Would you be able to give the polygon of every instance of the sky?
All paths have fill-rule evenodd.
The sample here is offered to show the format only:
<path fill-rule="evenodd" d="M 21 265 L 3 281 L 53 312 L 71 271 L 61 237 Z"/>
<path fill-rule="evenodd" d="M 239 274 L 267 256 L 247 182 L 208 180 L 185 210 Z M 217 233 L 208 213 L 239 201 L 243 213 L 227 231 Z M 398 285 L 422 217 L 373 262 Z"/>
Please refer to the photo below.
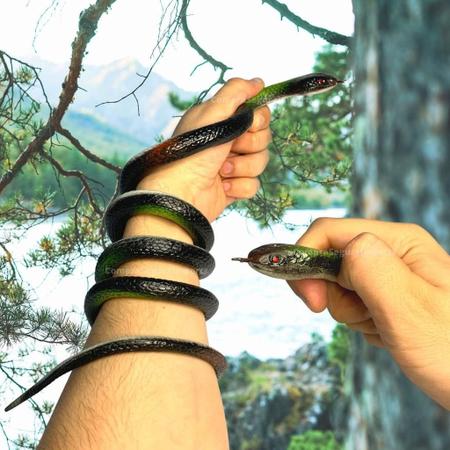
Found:
<path fill-rule="evenodd" d="M 315 53 L 323 46 L 324 41 L 303 31 L 297 31 L 296 27 L 285 19 L 281 22 L 279 13 L 259 0 L 192 0 L 189 9 L 189 26 L 196 39 L 211 55 L 234 69 L 226 75 L 248 78 L 259 76 L 268 84 L 304 74 L 311 71 Z M 76 31 L 79 13 L 93 1 L 86 0 L 60 0 L 52 15 L 47 14 L 42 22 L 33 48 L 33 39 L 38 19 L 53 0 L 0 0 L 0 48 L 15 56 L 26 59 L 37 55 L 42 59 L 67 65 L 70 55 L 70 46 Z M 138 0 L 117 0 L 107 15 L 102 18 L 96 35 L 89 45 L 86 60 L 87 64 L 102 65 L 123 58 L 137 59 L 147 68 L 150 63 L 150 53 L 156 42 L 158 25 L 161 15 L 161 5 L 159 1 Z M 191 70 L 203 60 L 185 41 L 181 32 L 154 70 L 186 90 L 197 91 L 210 85 L 217 77 L 211 67 L 204 65 L 191 77 Z M 353 17 L 351 0 L 284 0 L 291 10 L 315 25 L 345 34 L 353 34 Z M 164 5 L 170 0 L 161 0 Z"/>

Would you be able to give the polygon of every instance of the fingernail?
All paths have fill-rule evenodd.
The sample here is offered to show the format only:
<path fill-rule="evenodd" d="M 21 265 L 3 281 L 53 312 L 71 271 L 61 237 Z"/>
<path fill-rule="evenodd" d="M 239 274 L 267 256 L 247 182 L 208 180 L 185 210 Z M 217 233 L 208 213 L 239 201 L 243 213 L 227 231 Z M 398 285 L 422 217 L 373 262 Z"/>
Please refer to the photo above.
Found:
<path fill-rule="evenodd" d="M 233 165 L 231 162 L 227 161 L 223 164 L 221 171 L 222 174 L 226 175 L 230 174 L 233 170 Z"/>
<path fill-rule="evenodd" d="M 223 188 L 225 192 L 229 191 L 231 188 L 231 183 L 227 182 L 223 182 Z"/>

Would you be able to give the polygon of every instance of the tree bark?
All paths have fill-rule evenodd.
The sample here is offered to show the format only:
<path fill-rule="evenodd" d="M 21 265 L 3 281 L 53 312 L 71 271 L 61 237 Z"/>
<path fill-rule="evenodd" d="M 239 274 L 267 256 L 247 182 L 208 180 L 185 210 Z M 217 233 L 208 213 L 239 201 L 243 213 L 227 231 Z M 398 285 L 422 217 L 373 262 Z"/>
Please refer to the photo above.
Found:
<path fill-rule="evenodd" d="M 448 251 L 450 247 L 450 28 L 450 3 L 446 0 L 353 0 L 355 19 L 354 65 L 356 86 L 355 109 L 355 152 L 353 182 L 354 196 L 354 215 L 386 220 L 418 223 L 431 232 Z M 362 339 L 355 338 L 352 363 L 349 373 L 352 394 L 347 439 L 348 448 L 354 450 L 420 450 L 424 449 L 445 450 L 450 448 L 450 414 L 430 400 L 405 378 L 387 353 L 368 346 Z"/>

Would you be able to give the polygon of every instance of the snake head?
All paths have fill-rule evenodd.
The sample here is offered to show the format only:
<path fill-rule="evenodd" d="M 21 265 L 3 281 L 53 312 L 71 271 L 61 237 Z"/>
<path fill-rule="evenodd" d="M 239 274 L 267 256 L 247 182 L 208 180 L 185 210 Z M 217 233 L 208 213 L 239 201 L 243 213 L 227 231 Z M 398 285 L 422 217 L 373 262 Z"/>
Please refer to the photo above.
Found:
<path fill-rule="evenodd" d="M 261 246 L 250 251 L 247 258 L 232 258 L 233 261 L 246 262 L 255 270 L 268 276 L 276 278 L 287 279 L 290 266 L 292 262 L 292 250 L 294 246 L 297 250 L 299 247 L 288 244 L 270 244 Z"/>
<path fill-rule="evenodd" d="M 246 258 L 232 258 L 233 261 L 246 262 L 255 270 L 265 275 L 276 278 L 288 280 L 315 279 L 325 279 L 334 282 L 339 271 L 341 260 L 341 255 L 338 251 L 332 250 L 320 250 L 302 246 L 289 244 L 280 244 L 274 243 L 261 246 L 252 250 Z"/>
<path fill-rule="evenodd" d="M 325 92 L 332 89 L 337 85 L 345 82 L 331 75 L 323 73 L 314 73 L 307 76 L 307 78 L 301 77 L 299 79 L 303 79 L 305 94 L 303 95 L 310 95 Z"/>

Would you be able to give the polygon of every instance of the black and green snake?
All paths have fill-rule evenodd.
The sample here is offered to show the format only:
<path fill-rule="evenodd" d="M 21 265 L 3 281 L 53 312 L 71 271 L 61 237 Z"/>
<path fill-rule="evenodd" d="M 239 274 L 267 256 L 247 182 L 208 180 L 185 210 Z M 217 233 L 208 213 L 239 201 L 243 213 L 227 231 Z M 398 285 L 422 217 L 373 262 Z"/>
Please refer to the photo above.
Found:
<path fill-rule="evenodd" d="M 129 260 L 139 258 L 163 258 L 180 262 L 195 267 L 201 279 L 210 274 L 214 267 L 214 261 L 209 253 L 214 241 L 213 231 L 208 221 L 197 209 L 178 198 L 159 192 L 135 190 L 138 183 L 150 168 L 186 157 L 206 149 L 232 140 L 243 134 L 251 126 L 255 109 L 270 102 L 287 96 L 316 94 L 333 88 L 340 82 L 336 77 L 322 73 L 314 73 L 266 87 L 258 94 L 241 105 L 230 118 L 173 137 L 136 155 L 125 164 L 119 178 L 119 194 L 109 205 L 104 216 L 105 227 L 112 243 L 100 256 L 95 271 L 96 284 L 88 291 L 85 300 L 85 311 L 88 321 L 92 325 L 103 303 L 112 298 L 131 298 L 173 301 L 198 308 L 204 313 L 206 320 L 213 316 L 218 306 L 218 301 L 212 293 L 199 287 L 180 282 L 144 277 L 114 276 L 119 266 Z M 194 342 L 155 336 L 135 336 L 107 342 L 86 349 L 80 353 L 65 360 L 4 409 L 8 411 L 33 396 L 61 375 L 99 358 L 118 353 L 140 351 L 156 351 L 184 353 L 203 359 L 212 365 L 218 376 L 226 369 L 226 362 L 224 356 L 210 347 Z M 339 270 L 340 254 L 284 244 L 270 244 L 254 250 L 245 258 L 235 258 L 240 261 L 247 262 L 255 269 L 267 275 L 286 279 L 319 278 L 334 280 Z M 175 222 L 189 233 L 194 245 L 168 239 L 148 236 L 122 239 L 125 224 L 130 217 L 137 214 L 158 215 Z"/>

